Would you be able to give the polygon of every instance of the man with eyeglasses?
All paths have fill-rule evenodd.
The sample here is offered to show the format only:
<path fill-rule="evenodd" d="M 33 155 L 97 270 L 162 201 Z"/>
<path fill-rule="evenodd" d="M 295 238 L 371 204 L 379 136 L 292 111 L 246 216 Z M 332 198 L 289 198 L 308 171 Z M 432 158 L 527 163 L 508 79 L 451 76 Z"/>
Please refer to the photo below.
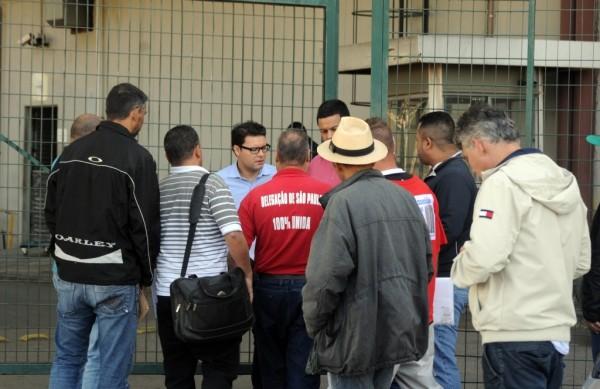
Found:
<path fill-rule="evenodd" d="M 236 209 L 239 209 L 240 203 L 250 190 L 270 180 L 276 172 L 276 168 L 272 165 L 265 163 L 266 156 L 269 151 L 271 146 L 267 143 L 266 130 L 264 126 L 256 122 L 250 121 L 245 122 L 234 126 L 231 132 L 231 139 L 232 151 L 238 161 L 224 168 L 217 172 L 229 187 L 235 203 Z"/>
<path fill-rule="evenodd" d="M 234 126 L 231 131 L 231 143 L 232 151 L 238 161 L 224 168 L 217 172 L 223 179 L 228 186 L 234 200 L 236 209 L 239 209 L 242 201 L 252 189 L 271 180 L 276 172 L 275 166 L 265 163 L 265 158 L 271 147 L 267 142 L 266 134 L 266 130 L 264 126 L 254 121 L 247 121 Z M 253 387 L 256 389 L 261 389 L 259 368 L 256 362 L 253 366 L 252 377 Z M 250 258 L 254 260 L 255 245 L 253 242 L 250 248 Z M 257 357 L 255 352 L 254 359 L 256 361 Z"/>

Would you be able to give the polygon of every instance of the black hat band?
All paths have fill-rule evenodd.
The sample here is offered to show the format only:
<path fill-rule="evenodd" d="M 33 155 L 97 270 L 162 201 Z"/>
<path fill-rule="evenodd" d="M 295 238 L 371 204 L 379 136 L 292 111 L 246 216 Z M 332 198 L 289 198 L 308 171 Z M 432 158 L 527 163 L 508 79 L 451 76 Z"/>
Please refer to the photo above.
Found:
<path fill-rule="evenodd" d="M 365 148 L 361 149 L 345 149 L 338 147 L 331 141 L 329 145 L 329 149 L 334 153 L 350 157 L 358 157 L 367 155 L 374 151 L 375 146 L 374 142 L 369 146 Z"/>

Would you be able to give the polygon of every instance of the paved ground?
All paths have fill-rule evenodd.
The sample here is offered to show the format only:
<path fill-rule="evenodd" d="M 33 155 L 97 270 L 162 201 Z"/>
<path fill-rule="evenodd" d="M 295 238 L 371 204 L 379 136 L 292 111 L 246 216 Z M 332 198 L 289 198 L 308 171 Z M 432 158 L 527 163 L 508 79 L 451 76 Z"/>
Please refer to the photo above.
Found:
<path fill-rule="evenodd" d="M 0 376 L 0 388 L 5 389 L 29 389 L 48 388 L 48 376 Z M 141 375 L 137 376 L 131 376 L 129 381 L 132 389 L 160 389 L 164 388 L 162 376 L 146 376 Z M 234 381 L 234 389 L 248 389 L 252 388 L 249 377 L 243 376 Z M 197 388 L 200 388 L 201 376 L 196 377 Z"/>
<path fill-rule="evenodd" d="M 24 257 L 11 253 L 10 256 L 0 251 L 0 370 L 3 364 L 25 363 L 34 365 L 51 363 L 53 348 L 52 340 L 55 323 L 55 294 L 50 281 L 50 259 L 42 257 Z M 479 336 L 471 327 L 469 318 L 463 318 L 457 349 L 457 356 L 463 375 L 464 389 L 482 388 L 482 373 L 480 363 L 481 349 Z M 591 368 L 591 361 L 588 332 L 580 322 L 572 331 L 571 352 L 565 360 L 566 367 L 563 388 L 580 387 Z M 150 316 L 139 326 L 137 344 L 136 363 L 161 363 L 161 353 L 154 320 Z M 23 389 L 47 387 L 48 376 L 22 376 L 18 375 L 4 376 L 0 375 L 0 389 Z M 149 389 L 162 388 L 162 376 L 132 375 L 131 380 L 132 388 Z M 242 345 L 241 362 L 247 364 L 251 362 L 251 340 L 248 334 L 244 339 Z M 236 381 L 235 388 L 250 388 L 249 377 L 242 376 Z M 48 339 L 19 340 L 23 335 L 41 334 Z"/>

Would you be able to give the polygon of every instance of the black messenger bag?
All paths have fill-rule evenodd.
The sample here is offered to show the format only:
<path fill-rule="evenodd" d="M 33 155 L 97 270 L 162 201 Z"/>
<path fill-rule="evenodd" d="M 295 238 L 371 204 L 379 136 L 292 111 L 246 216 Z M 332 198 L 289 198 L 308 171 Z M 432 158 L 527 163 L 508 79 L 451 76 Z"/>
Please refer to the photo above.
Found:
<path fill-rule="evenodd" d="M 254 316 L 245 280 L 244 272 L 240 268 L 236 268 L 228 272 L 215 276 L 199 278 L 193 275 L 186 278 L 186 273 L 197 223 L 199 219 L 205 190 L 205 184 L 209 174 L 205 174 L 194 189 L 190 206 L 190 227 L 181 272 L 181 277 L 172 282 L 170 286 L 170 292 L 174 332 L 181 341 L 189 343 L 224 340 L 240 337 L 252 327 Z"/>

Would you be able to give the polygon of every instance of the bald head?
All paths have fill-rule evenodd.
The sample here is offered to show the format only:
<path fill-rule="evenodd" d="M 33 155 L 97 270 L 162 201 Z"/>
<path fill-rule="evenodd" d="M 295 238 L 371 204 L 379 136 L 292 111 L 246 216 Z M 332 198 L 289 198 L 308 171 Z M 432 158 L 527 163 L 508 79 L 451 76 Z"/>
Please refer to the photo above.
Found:
<path fill-rule="evenodd" d="M 289 128 L 282 132 L 278 140 L 277 155 L 277 159 L 278 163 L 283 165 L 300 166 L 306 164 L 309 159 L 308 137 L 305 131 L 295 128 Z"/>
<path fill-rule="evenodd" d="M 72 142 L 94 131 L 101 121 L 101 118 L 94 114 L 85 113 L 77 117 L 72 124 L 70 131 L 70 141 Z"/>

